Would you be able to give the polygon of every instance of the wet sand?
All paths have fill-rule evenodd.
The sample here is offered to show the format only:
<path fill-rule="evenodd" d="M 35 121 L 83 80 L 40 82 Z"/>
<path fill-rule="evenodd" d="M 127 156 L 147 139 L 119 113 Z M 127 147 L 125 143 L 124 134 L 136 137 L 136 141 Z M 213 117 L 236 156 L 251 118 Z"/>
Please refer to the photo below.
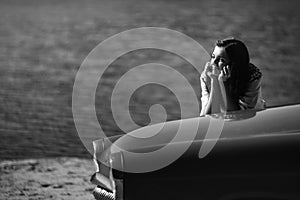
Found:
<path fill-rule="evenodd" d="M 90 183 L 89 179 L 94 170 L 94 166 L 91 160 L 72 158 L 49 158 L 45 159 L 31 159 L 15 161 L 4 161 L 0 162 L 0 199 L 9 199 L 14 200 L 29 199 L 33 200 L 44 199 L 54 199 L 58 200 L 63 199 L 68 200 L 73 200 L 94 199 L 92 195 L 92 191 L 95 186 Z"/>

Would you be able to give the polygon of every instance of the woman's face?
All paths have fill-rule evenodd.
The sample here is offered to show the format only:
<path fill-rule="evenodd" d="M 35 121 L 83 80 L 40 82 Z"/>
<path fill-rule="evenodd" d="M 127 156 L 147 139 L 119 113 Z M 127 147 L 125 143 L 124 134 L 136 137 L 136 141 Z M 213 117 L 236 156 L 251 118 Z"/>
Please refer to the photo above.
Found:
<path fill-rule="evenodd" d="M 217 66 L 219 70 L 222 70 L 225 66 L 229 65 L 230 62 L 228 56 L 227 56 L 224 48 L 222 47 L 220 47 L 216 46 L 211 56 L 211 58 L 210 62 L 213 66 L 213 64 Z"/>

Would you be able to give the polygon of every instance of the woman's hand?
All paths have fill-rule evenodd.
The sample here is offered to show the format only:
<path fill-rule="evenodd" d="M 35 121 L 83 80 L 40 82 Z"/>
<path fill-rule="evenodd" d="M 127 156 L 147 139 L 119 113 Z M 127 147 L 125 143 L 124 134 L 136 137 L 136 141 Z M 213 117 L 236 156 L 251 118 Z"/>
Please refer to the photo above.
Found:
<path fill-rule="evenodd" d="M 218 75 L 218 80 L 221 81 L 226 82 L 231 76 L 231 71 L 229 65 L 225 65 L 227 66 L 224 66 L 220 72 L 219 77 Z"/>
<path fill-rule="evenodd" d="M 212 79 L 214 78 L 218 78 L 220 74 L 220 70 L 218 69 L 216 65 L 212 64 L 209 62 L 207 62 L 204 69 L 204 74 L 208 76 L 208 77 Z"/>
<path fill-rule="evenodd" d="M 231 73 L 230 66 L 228 65 L 221 67 L 219 67 L 214 64 L 212 64 L 209 62 L 207 62 L 204 68 L 204 70 L 201 76 L 205 76 L 210 78 L 211 79 L 216 79 L 216 78 L 220 81 L 225 82 L 231 77 Z M 221 71 L 220 69 L 221 68 Z"/>

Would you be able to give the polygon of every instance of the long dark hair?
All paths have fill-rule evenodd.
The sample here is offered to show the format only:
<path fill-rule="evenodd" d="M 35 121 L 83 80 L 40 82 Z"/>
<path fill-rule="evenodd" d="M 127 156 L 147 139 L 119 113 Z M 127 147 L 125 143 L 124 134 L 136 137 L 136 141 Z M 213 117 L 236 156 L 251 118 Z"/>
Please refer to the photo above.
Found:
<path fill-rule="evenodd" d="M 229 80 L 228 79 L 230 88 L 235 96 L 236 96 L 237 99 L 244 91 L 246 87 L 246 85 L 250 77 L 250 61 L 249 54 L 248 50 L 246 46 L 242 41 L 232 38 L 228 38 L 228 39 L 219 40 L 216 42 L 216 46 L 221 47 L 223 47 L 230 61 L 231 75 L 230 79 Z"/>

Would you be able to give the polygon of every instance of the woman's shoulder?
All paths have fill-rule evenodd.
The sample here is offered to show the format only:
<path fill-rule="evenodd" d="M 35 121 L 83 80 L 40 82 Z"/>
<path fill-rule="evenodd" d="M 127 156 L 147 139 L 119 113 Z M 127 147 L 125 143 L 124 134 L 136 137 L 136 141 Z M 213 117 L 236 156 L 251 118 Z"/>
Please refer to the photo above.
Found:
<path fill-rule="evenodd" d="M 256 66 L 254 64 L 250 63 L 249 66 L 249 74 L 250 72 L 249 80 L 250 84 L 252 82 L 256 82 L 261 80 L 262 76 L 261 70 Z"/>
<path fill-rule="evenodd" d="M 250 68 L 249 71 L 250 73 L 249 78 L 246 84 L 246 91 L 255 91 L 259 89 L 261 85 L 262 79 L 262 74 L 259 68 L 252 64 L 250 64 Z"/>

